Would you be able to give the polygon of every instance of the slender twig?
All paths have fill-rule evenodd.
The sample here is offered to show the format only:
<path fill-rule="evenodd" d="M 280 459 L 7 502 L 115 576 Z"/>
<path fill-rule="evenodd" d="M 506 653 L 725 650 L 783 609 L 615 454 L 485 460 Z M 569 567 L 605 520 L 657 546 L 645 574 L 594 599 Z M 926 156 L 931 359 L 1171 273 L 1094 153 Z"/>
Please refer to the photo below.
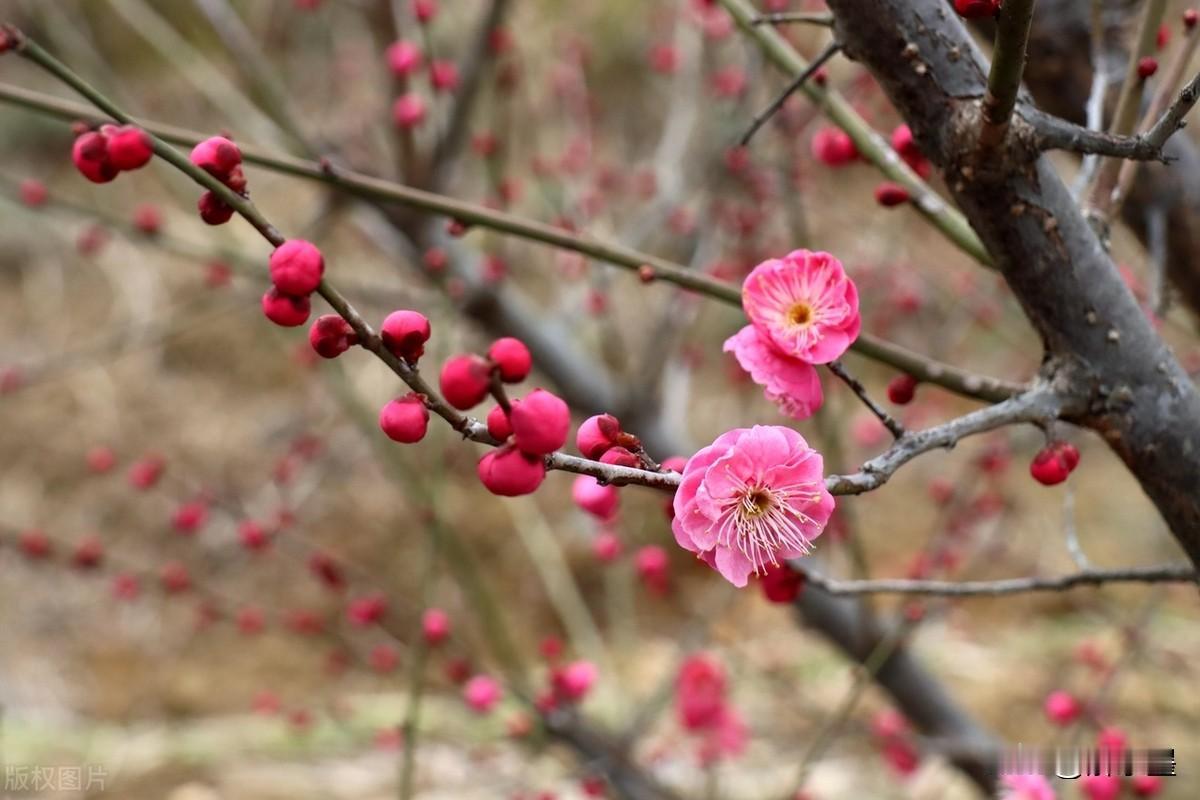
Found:
<path fill-rule="evenodd" d="M 1024 70 L 1035 0 L 1006 0 L 1001 9 L 999 16 L 992 60 L 988 78 L 988 88 L 982 103 L 982 121 L 980 131 L 980 147 L 987 149 L 993 148 L 1002 142 L 1008 129 Z"/>
<path fill-rule="evenodd" d="M 950 206 L 898 156 L 890 146 L 838 92 L 809 82 L 800 89 L 817 105 L 829 119 L 849 136 L 864 159 L 875 166 L 890 180 L 904 187 L 912 199 L 913 205 L 928 221 L 954 244 L 984 266 L 992 267 L 992 259 L 964 216 Z M 747 34 L 756 41 L 766 57 L 778 68 L 790 75 L 802 73 L 807 63 L 779 32 L 768 26 L 754 25 L 757 13 L 747 0 L 719 0 Z"/>
<path fill-rule="evenodd" d="M 791 95 L 800 89 L 809 78 L 813 75 L 831 58 L 841 50 L 841 45 L 836 40 L 829 43 L 767 107 L 755 117 L 749 128 L 742 136 L 739 141 L 739 145 L 744 147 L 748 144 L 758 130 L 780 109 Z"/>
<path fill-rule="evenodd" d="M 860 381 L 849 374 L 841 363 L 836 360 L 827 364 L 827 368 L 851 388 L 851 389 L 860 400 L 899 441 L 905 434 L 905 428 L 891 416 L 867 394 L 866 389 Z"/>
<path fill-rule="evenodd" d="M 1099 586 L 1112 583 L 1200 583 L 1200 574 L 1189 565 L 1165 565 L 1112 569 L 1090 569 L 1053 577 L 1024 577 L 985 581 L 954 581 L 889 579 L 841 581 L 827 577 L 813 570 L 804 561 L 791 561 L 791 566 L 804 574 L 807 581 L 832 594 L 840 595 L 891 594 L 955 597 L 996 596 L 1035 592 L 1064 591 L 1083 586 Z"/>
<path fill-rule="evenodd" d="M 1124 81 L 1110 128 L 1110 133 L 1121 136 L 1127 136 L 1133 133 L 1138 117 L 1145 81 L 1139 73 L 1139 60 L 1153 52 L 1157 32 L 1165 10 L 1166 0 L 1147 0 L 1139 24 L 1136 45 L 1130 56 Z M 1103 231 L 1111 215 L 1112 192 L 1116 187 L 1121 161 L 1111 158 L 1101 161 L 1087 191 L 1087 214 L 1096 226 Z"/>
<path fill-rule="evenodd" d="M 1103 127 L 1104 103 L 1107 94 L 1112 57 L 1106 42 L 1103 0 L 1091 0 L 1090 21 L 1089 52 L 1093 73 L 1091 86 L 1085 109 L 1087 129 L 1098 131 Z M 1078 201 L 1091 182 L 1099 162 L 1098 155 L 1089 154 L 1084 157 L 1072 188 L 1072 195 Z"/>
<path fill-rule="evenodd" d="M 1096 155 L 1114 157 L 1129 160 L 1170 163 L 1170 159 L 1163 153 L 1163 142 L 1149 140 L 1148 135 L 1121 136 L 1085 127 L 1030 107 L 1022 107 L 1018 113 L 1033 126 L 1038 146 L 1043 150 L 1063 150 L 1091 156 Z"/>
<path fill-rule="evenodd" d="M 810 24 L 825 27 L 833 27 L 834 23 L 833 14 L 808 12 L 778 12 L 760 15 L 752 19 L 750 24 L 755 25 L 796 24 Z"/>
<path fill-rule="evenodd" d="M 962 438 L 1017 423 L 1044 421 L 1058 417 L 1063 410 L 1064 400 L 1051 386 L 1039 385 L 1027 392 L 1000 403 L 981 409 L 932 428 L 902 436 L 889 450 L 865 463 L 857 474 L 830 477 L 825 481 L 832 494 L 856 494 L 873 490 L 881 486 L 902 466 L 917 456 L 935 449 L 952 447 Z"/>
<path fill-rule="evenodd" d="M 328 162 L 316 162 L 279 154 L 239 143 L 245 161 L 277 172 L 327 183 L 366 200 L 400 203 L 507 234 L 587 255 L 612 265 L 637 272 L 650 279 L 670 283 L 732 305 L 741 305 L 740 288 L 700 272 L 652 255 L 508 213 L 331 166 Z M 855 352 L 961 395 L 991 402 L 1001 401 L 1023 390 L 1021 385 L 971 373 L 931 359 L 863 333 L 851 346 Z M 84 105 L 0 82 L 0 100 L 68 120 L 82 119 L 96 123 L 109 119 Z M 191 146 L 208 137 L 201 133 L 160 123 L 132 118 L 132 122 L 165 142 Z"/>

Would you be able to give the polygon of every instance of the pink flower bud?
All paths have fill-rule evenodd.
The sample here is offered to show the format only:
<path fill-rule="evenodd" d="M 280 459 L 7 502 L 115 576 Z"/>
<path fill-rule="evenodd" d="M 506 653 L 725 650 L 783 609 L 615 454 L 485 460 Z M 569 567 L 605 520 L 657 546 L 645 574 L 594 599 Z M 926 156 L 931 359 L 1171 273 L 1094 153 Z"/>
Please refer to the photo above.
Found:
<path fill-rule="evenodd" d="M 618 446 L 609 449 L 602 454 L 599 460 L 602 463 L 633 468 L 638 468 L 642 466 L 641 460 L 636 455 L 626 448 Z"/>
<path fill-rule="evenodd" d="M 518 496 L 532 493 L 539 487 L 545 476 L 545 466 L 541 457 L 528 455 L 512 446 L 505 446 L 489 452 L 482 457 L 477 466 L 477 472 L 481 481 L 488 490 L 495 494 L 503 496 Z"/>
<path fill-rule="evenodd" d="M 389 314 L 383 321 L 380 334 L 382 342 L 387 349 L 397 356 L 412 364 L 416 364 L 424 352 L 424 346 L 431 336 L 431 328 L 429 320 L 421 313 L 410 310 L 398 310 Z"/>
<path fill-rule="evenodd" d="M 607 414 L 600 414 L 588 418 L 579 426 L 576 436 L 576 446 L 580 453 L 586 458 L 594 460 L 598 459 L 607 451 L 616 445 L 617 436 L 621 433 L 620 423 L 614 416 Z"/>
<path fill-rule="evenodd" d="M 544 455 L 555 451 L 564 445 L 569 431 L 570 415 L 566 403 L 552 393 L 542 389 L 536 389 L 524 398 L 513 402 L 510 417 L 516 445 L 524 452 L 536 455 Z"/>
<path fill-rule="evenodd" d="M 554 671 L 552 677 L 555 693 L 560 699 L 570 702 L 579 702 L 588 694 L 598 678 L 598 668 L 590 661 L 581 660 L 572 662 Z"/>
<path fill-rule="evenodd" d="M 910 198 L 908 191 L 901 185 L 891 182 L 883 182 L 878 185 L 874 192 L 875 199 L 878 204 L 884 207 L 893 207 L 901 205 L 908 202 Z"/>
<path fill-rule="evenodd" d="M 1089 800 L 1115 800 L 1119 797 L 1121 790 L 1120 779 L 1114 775 L 1086 775 L 1079 780 L 1079 787 L 1083 795 Z M 1112 769 L 1116 769 L 1115 763 Z"/>
<path fill-rule="evenodd" d="M 819 130 L 814 134 L 811 145 L 811 151 L 814 158 L 826 165 L 832 167 L 840 167 L 851 163 L 859 157 L 857 149 L 849 135 L 837 128 L 827 127 Z"/>
<path fill-rule="evenodd" d="M 408 395 L 394 399 L 385 405 L 380 412 L 379 421 L 380 427 L 387 436 L 394 441 L 402 443 L 416 443 L 426 436 L 429 418 L 429 411 L 420 396 L 415 393 L 409 393 Z"/>
<path fill-rule="evenodd" d="M 251 636 L 259 634 L 265 629 L 266 623 L 264 614 L 260 609 L 252 607 L 239 609 L 236 616 L 235 623 L 240 633 L 244 635 Z"/>
<path fill-rule="evenodd" d="M 1064 442 L 1052 442 L 1039 451 L 1031 463 L 1030 468 L 1031 475 L 1039 482 L 1045 485 L 1053 485 L 1064 482 L 1078 463 L 1079 459 L 1078 450 L 1071 444 Z"/>
<path fill-rule="evenodd" d="M 1136 797 L 1154 797 L 1161 793 L 1163 785 L 1163 781 L 1161 777 L 1146 775 L 1135 775 L 1130 780 L 1130 786 L 1133 792 Z"/>
<path fill-rule="evenodd" d="M 414 16 L 420 24 L 425 24 L 433 20 L 438 11 L 438 6 L 436 0 L 413 0 L 412 7 Z"/>
<path fill-rule="evenodd" d="M 594 477 L 587 475 L 580 475 L 575 479 L 572 489 L 572 498 L 576 505 L 586 512 L 602 520 L 610 520 L 615 516 L 619 503 L 619 496 L 617 487 L 607 484 L 600 484 Z"/>
<path fill-rule="evenodd" d="M 49 557 L 53 549 L 49 537 L 41 530 L 34 529 L 21 532 L 18 541 L 18 546 L 24 556 L 30 559 L 39 560 Z"/>
<path fill-rule="evenodd" d="M 321 281 L 325 267 L 323 256 L 318 248 L 310 242 L 300 239 L 293 239 L 286 242 L 274 250 L 269 259 L 270 278 L 276 289 L 283 294 L 294 296 L 308 295 L 317 289 Z"/>
<path fill-rule="evenodd" d="M 498 367 L 501 379 L 507 383 L 516 383 L 525 379 L 531 370 L 532 358 L 528 349 L 522 341 L 513 337 L 504 337 L 493 342 L 487 353 L 488 358 Z"/>
<path fill-rule="evenodd" d="M 497 702 L 501 699 L 502 689 L 500 685 L 495 679 L 485 675 L 477 675 L 468 680 L 463 689 L 463 697 L 465 701 L 476 713 L 483 714 L 490 712 Z"/>
<path fill-rule="evenodd" d="M 270 543 L 270 536 L 264 527 L 256 521 L 250 520 L 245 520 L 238 524 L 237 534 L 242 546 L 247 550 L 253 552 L 260 552 L 266 549 Z"/>
<path fill-rule="evenodd" d="M 339 590 L 345 586 L 345 579 L 342 568 L 334 558 L 328 554 L 317 550 L 310 557 L 308 561 L 308 570 L 324 585 L 331 590 Z"/>
<path fill-rule="evenodd" d="M 890 401 L 897 405 L 905 405 L 912 401 L 918 383 L 917 379 L 910 375 L 904 374 L 892 379 L 887 386 L 887 394 Z"/>
<path fill-rule="evenodd" d="M 185 592 L 191 587 L 191 581 L 189 573 L 185 565 L 177 561 L 172 561 L 164 565 L 159 573 L 160 583 L 164 591 L 171 595 Z"/>
<path fill-rule="evenodd" d="M 119 171 L 134 170 L 140 168 L 149 162 L 153 155 L 153 144 L 150 137 L 144 130 L 132 125 L 128 125 L 116 129 L 107 136 L 107 152 L 109 160 Z"/>
<path fill-rule="evenodd" d="M 440 92 L 453 93 L 458 88 L 460 80 L 458 67 L 453 61 L 445 60 L 433 60 L 430 65 L 430 83 L 435 91 Z"/>
<path fill-rule="evenodd" d="M 116 465 L 116 456 L 111 448 L 104 446 L 97 446 L 88 451 L 86 458 L 88 468 L 92 473 L 99 474 L 107 473 Z"/>
<path fill-rule="evenodd" d="M 430 647 L 435 647 L 443 643 L 449 636 L 451 626 L 449 616 L 442 610 L 438 608 L 429 608 L 422 614 L 422 633 L 425 641 Z"/>
<path fill-rule="evenodd" d="M 134 227 L 144 234 L 150 236 L 157 234 L 161 229 L 163 222 L 162 214 L 158 208 L 151 204 L 143 204 L 135 209 L 133 220 Z"/>
<path fill-rule="evenodd" d="M 392 109 L 393 119 L 396 126 L 402 129 L 412 129 L 420 125 L 425 119 L 427 112 L 426 103 L 420 95 L 411 92 L 398 98 L 394 103 Z"/>
<path fill-rule="evenodd" d="M 190 154 L 190 159 L 193 164 L 203 169 L 224 182 L 242 162 L 242 156 L 239 148 L 235 143 L 224 137 L 216 136 L 207 139 L 195 145 Z"/>
<path fill-rule="evenodd" d="M 657 594 L 665 594 L 669 588 L 669 561 L 667 553 L 663 548 L 656 545 L 647 545 L 638 550 L 635 556 L 635 568 L 644 585 L 651 591 Z"/>
<path fill-rule="evenodd" d="M 488 363 L 476 354 L 466 354 L 452 357 L 443 364 L 439 381 L 440 389 L 447 402 L 456 409 L 468 410 L 476 406 L 488 395 L 490 383 L 490 371 Z"/>
<path fill-rule="evenodd" d="M 400 40 L 389 46 L 386 52 L 387 63 L 392 73 L 397 77 L 404 77 L 410 75 L 419 70 L 423 59 L 422 52 L 416 44 L 410 41 Z"/>
<path fill-rule="evenodd" d="M 622 549 L 621 539 L 612 531 L 601 531 L 595 537 L 592 543 L 593 554 L 601 563 L 612 563 L 620 556 Z"/>
<path fill-rule="evenodd" d="M 1148 56 L 1140 58 L 1137 64 L 1137 73 L 1140 78 L 1144 80 L 1152 76 L 1157 72 L 1158 66 L 1157 60 L 1154 57 Z"/>
<path fill-rule="evenodd" d="M 115 598 L 121 600 L 134 600 L 140 595 L 141 585 L 139 579 L 134 575 L 121 573 L 115 576 L 112 583 L 112 593 Z"/>
<path fill-rule="evenodd" d="M 208 505 L 200 499 L 181 504 L 172 515 L 171 523 L 176 532 L 185 536 L 191 536 L 198 532 L 204 525 L 208 518 Z"/>
<path fill-rule="evenodd" d="M 100 132 L 91 131 L 83 134 L 76 138 L 72 151 L 72 160 L 78 171 L 92 183 L 106 183 L 118 177 L 119 170 L 110 160 L 107 149 L 107 138 Z"/>
<path fill-rule="evenodd" d="M 1045 699 L 1043 709 L 1048 719 L 1057 725 L 1064 726 L 1071 724 L 1079 717 L 1082 709 L 1075 697 L 1066 691 L 1059 690 L 1050 693 Z"/>
<path fill-rule="evenodd" d="M 789 604 L 793 602 L 800 596 L 805 583 L 803 575 L 784 564 L 776 566 L 768 566 L 760 579 L 760 585 L 764 596 L 769 602 L 779 604 Z"/>
<path fill-rule="evenodd" d="M 368 659 L 372 669 L 379 674 L 389 674 L 395 670 L 399 663 L 399 655 L 393 646 L 382 643 L 374 646 L 368 655 Z"/>
<path fill-rule="evenodd" d="M 162 457 L 155 455 L 148 455 L 131 465 L 128 475 L 129 483 L 135 488 L 141 490 L 147 490 L 156 485 L 165 469 L 165 462 Z"/>
<path fill-rule="evenodd" d="M 211 191 L 205 191 L 201 195 L 197 203 L 198 212 L 202 220 L 209 225 L 220 225 L 229 221 L 234 213 L 234 209 L 227 204 Z"/>
<path fill-rule="evenodd" d="M 318 316 L 310 328 L 309 335 L 309 342 L 315 352 L 324 358 L 331 359 L 336 357 L 358 343 L 358 337 L 348 322 L 336 314 Z"/>
<path fill-rule="evenodd" d="M 1200 12 L 1193 8 L 1189 8 L 1184 11 L 1183 16 L 1183 21 L 1186 29 L 1189 31 L 1193 30 L 1196 26 L 1198 21 L 1200 21 Z"/>
<path fill-rule="evenodd" d="M 384 617 L 387 609 L 386 598 L 380 593 L 372 593 L 352 600 L 347 609 L 348 620 L 353 624 L 359 627 L 365 627 L 378 622 Z"/>
<path fill-rule="evenodd" d="M 44 204 L 48 198 L 48 192 L 45 184 L 36 179 L 29 178 L 21 181 L 20 186 L 20 194 L 22 202 L 27 206 L 33 208 L 38 207 Z"/>
<path fill-rule="evenodd" d="M 954 0 L 954 6 L 957 13 L 967 19 L 976 19 L 995 16 L 999 12 L 1001 5 L 1001 0 Z"/>
<path fill-rule="evenodd" d="M 308 320 L 311 310 L 311 303 L 307 296 L 292 296 L 280 293 L 277 288 L 273 287 L 264 294 L 262 301 L 262 309 L 265 316 L 274 323 L 283 327 L 296 327 L 302 325 Z"/>
<path fill-rule="evenodd" d="M 512 430 L 508 415 L 501 406 L 497 405 L 490 410 L 486 418 L 486 422 L 488 431 L 491 436 L 496 439 L 503 442 L 512 434 Z"/>

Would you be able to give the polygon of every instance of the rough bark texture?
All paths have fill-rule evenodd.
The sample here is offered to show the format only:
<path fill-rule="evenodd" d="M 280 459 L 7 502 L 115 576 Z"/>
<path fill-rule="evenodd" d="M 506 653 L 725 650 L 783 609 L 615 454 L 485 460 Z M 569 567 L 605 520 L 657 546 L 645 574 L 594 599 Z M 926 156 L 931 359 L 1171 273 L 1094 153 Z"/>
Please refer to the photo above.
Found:
<path fill-rule="evenodd" d="M 945 0 L 828 0 L 848 54 L 869 68 L 913 131 L 926 154 L 940 168 L 955 199 L 987 247 L 1048 351 L 1044 372 L 1069 398 L 1069 418 L 1100 433 L 1124 460 L 1193 562 L 1200 565 L 1200 395 L 1149 323 L 1049 161 L 1028 144 L 1030 128 L 1016 118 L 1005 146 L 978 159 L 979 102 L 986 87 L 986 61 Z"/>
<path fill-rule="evenodd" d="M 1149 241 L 1148 212 L 1160 211 L 1166 214 L 1167 272 L 1181 299 L 1196 315 L 1200 315 L 1200 148 L 1185 132 L 1170 139 L 1165 151 L 1176 161 L 1169 166 L 1146 164 L 1141 167 L 1134 187 L 1122 209 L 1122 218 L 1145 244 Z M 1038 0 L 1030 43 L 1031 58 L 1026 69 L 1025 83 L 1038 105 L 1045 111 L 1080 124 L 1085 121 L 1085 107 L 1093 77 L 1090 55 L 1090 0 Z M 1120 24 L 1137 14 L 1126 0 L 1104 0 L 1114 13 L 1109 14 L 1108 49 L 1127 58 L 1128 24 Z"/>

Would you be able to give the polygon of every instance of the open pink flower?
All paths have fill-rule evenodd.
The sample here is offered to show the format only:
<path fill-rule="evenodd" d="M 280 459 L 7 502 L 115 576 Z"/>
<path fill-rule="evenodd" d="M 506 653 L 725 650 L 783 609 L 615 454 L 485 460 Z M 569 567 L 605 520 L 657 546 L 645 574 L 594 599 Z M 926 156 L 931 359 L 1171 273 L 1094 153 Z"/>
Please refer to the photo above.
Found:
<path fill-rule="evenodd" d="M 857 289 L 845 273 L 841 263 L 829 253 L 795 250 L 781 259 L 771 259 L 756 266 L 743 283 L 743 307 L 754 328 L 783 355 L 812 364 L 824 364 L 839 358 L 857 337 L 861 327 Z"/>
<path fill-rule="evenodd" d="M 822 457 L 795 431 L 782 426 L 757 426 L 729 431 L 688 460 L 673 502 L 675 516 L 671 525 L 677 542 L 686 549 L 697 553 L 735 586 L 745 587 L 751 574 L 760 575 L 783 560 L 807 555 L 812 549 L 812 541 L 822 533 L 834 508 L 834 500 L 824 486 Z"/>
<path fill-rule="evenodd" d="M 776 404 L 785 415 L 799 420 L 810 418 L 823 404 L 823 394 L 817 370 L 810 364 L 785 355 L 778 351 L 769 340 L 765 339 L 753 325 L 747 325 L 724 343 L 724 350 L 732 353 L 740 365 L 756 383 L 764 387 L 764 393 L 768 400 Z"/>

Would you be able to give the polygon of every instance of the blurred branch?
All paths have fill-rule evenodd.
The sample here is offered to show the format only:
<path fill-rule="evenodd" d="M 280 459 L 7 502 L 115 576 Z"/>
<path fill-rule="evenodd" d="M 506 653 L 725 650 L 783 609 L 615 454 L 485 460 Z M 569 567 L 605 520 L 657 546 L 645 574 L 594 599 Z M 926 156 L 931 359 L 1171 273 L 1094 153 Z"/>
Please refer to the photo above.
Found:
<path fill-rule="evenodd" d="M 467 139 L 468 126 L 489 64 L 493 56 L 491 40 L 494 31 L 501 26 L 511 4 L 511 0 L 491 0 L 490 7 L 480 20 L 468 52 L 468 59 L 462 70 L 460 84 L 454 96 L 454 102 L 445 131 L 439 139 L 431 156 L 428 185 L 434 191 L 438 191 L 448 183 L 451 169 L 456 158 L 460 154 Z"/>
<path fill-rule="evenodd" d="M 833 15 L 826 13 L 800 12 L 778 12 L 759 15 L 750 20 L 752 25 L 799 24 L 808 24 L 826 27 L 832 27 L 834 23 Z"/>
<path fill-rule="evenodd" d="M 739 140 L 739 145 L 744 147 L 748 144 L 758 130 L 782 107 L 789 97 L 797 91 L 830 59 L 840 51 L 841 47 L 836 40 L 827 45 L 773 101 L 770 105 L 756 116 L 748 129 Z"/>
<path fill-rule="evenodd" d="M 364 199 L 405 204 L 471 224 L 588 255 L 613 265 L 637 271 L 643 280 L 668 282 L 734 305 L 740 305 L 740 288 L 675 263 L 625 247 L 482 206 L 338 168 L 324 161 L 314 162 L 284 155 L 270 154 L 260 148 L 239 144 L 246 161 L 275 171 L 329 183 Z M 856 352 L 964 396 L 994 402 L 1011 396 L 1024 388 L 1016 384 L 972 373 L 941 363 L 864 333 L 850 346 Z M 40 112 L 50 113 L 65 119 L 105 120 L 84 106 L 30 90 L 0 83 L 0 99 Z M 207 138 L 203 134 L 163 124 L 122 117 L 167 142 L 189 145 Z"/>
<path fill-rule="evenodd" d="M 828 476 L 826 486 L 832 494 L 858 494 L 879 488 L 902 466 L 917 456 L 934 449 L 952 447 L 962 438 L 1020 422 L 1034 422 L 1056 419 L 1064 411 L 1064 398 L 1048 385 L 1040 384 L 1025 393 L 942 424 L 919 432 L 905 434 L 887 451 L 865 463 L 857 474 Z"/>
<path fill-rule="evenodd" d="M 866 389 L 860 381 L 849 374 L 841 363 L 836 360 L 826 364 L 827 368 L 846 384 L 872 413 L 893 435 L 898 440 L 905 436 L 905 431 L 902 425 L 893 418 L 867 394 Z"/>
<path fill-rule="evenodd" d="M 1065 591 L 1082 586 L 1100 586 L 1111 583 L 1200 583 L 1200 574 L 1191 565 L 1167 565 L 1111 569 L 1088 569 L 1065 575 L 1050 577 L 1026 577 L 984 581 L 950 581 L 898 579 L 854 580 L 843 581 L 829 578 L 813 570 L 803 561 L 789 561 L 792 568 L 804 574 L 807 581 L 834 595 L 891 594 L 920 595 L 952 597 L 998 596 L 1034 592 Z"/>
<path fill-rule="evenodd" d="M 911 197 L 913 206 L 937 229 L 953 243 L 984 266 L 991 265 L 991 257 L 966 220 L 958 211 L 952 208 L 901 159 L 890 146 L 853 108 L 841 95 L 834 91 L 808 83 L 801 89 L 834 123 L 849 135 L 861 156 L 874 165 L 890 180 L 902 185 Z M 756 13 L 747 0 L 720 0 L 722 5 L 757 43 L 771 62 L 788 74 L 802 73 L 807 65 L 787 40 L 772 28 L 754 25 Z"/>

